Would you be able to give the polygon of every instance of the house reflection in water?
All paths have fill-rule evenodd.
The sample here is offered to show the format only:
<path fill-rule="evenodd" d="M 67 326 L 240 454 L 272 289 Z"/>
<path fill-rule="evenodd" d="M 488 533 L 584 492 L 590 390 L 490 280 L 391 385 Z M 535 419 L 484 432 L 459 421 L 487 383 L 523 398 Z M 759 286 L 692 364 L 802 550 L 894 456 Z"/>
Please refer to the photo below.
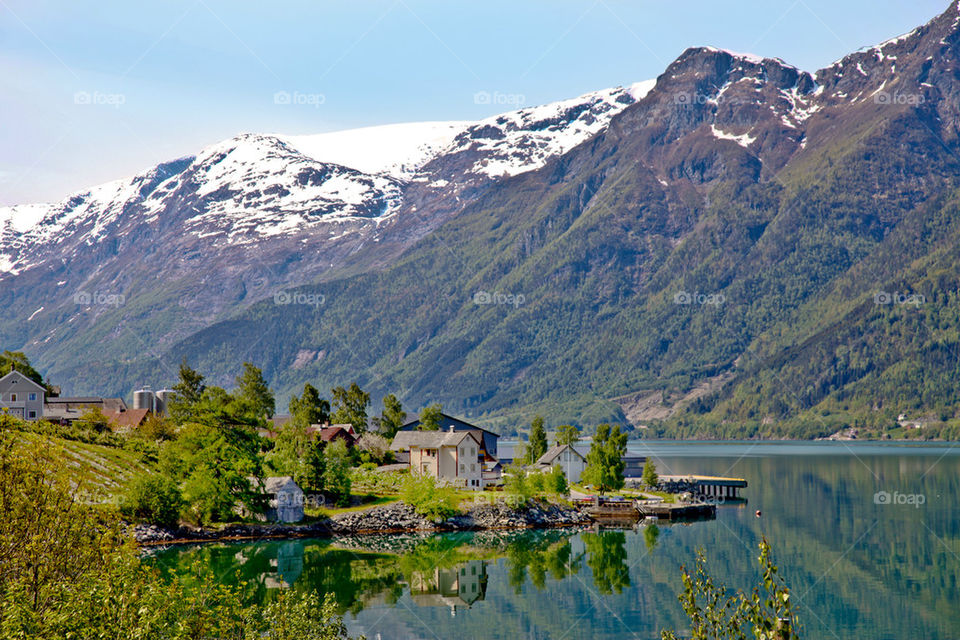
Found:
<path fill-rule="evenodd" d="M 271 571 L 263 575 L 264 585 L 270 589 L 280 588 L 285 589 L 291 587 L 303 571 L 304 559 L 304 545 L 299 542 L 289 542 L 279 545 L 276 558 L 270 558 Z"/>
<path fill-rule="evenodd" d="M 456 616 L 458 608 L 469 608 L 476 602 L 484 599 L 487 585 L 486 561 L 480 560 L 471 560 L 451 568 L 437 568 L 431 571 L 414 571 L 408 584 L 413 602 L 419 606 L 445 606 L 450 608 L 451 616 Z"/>

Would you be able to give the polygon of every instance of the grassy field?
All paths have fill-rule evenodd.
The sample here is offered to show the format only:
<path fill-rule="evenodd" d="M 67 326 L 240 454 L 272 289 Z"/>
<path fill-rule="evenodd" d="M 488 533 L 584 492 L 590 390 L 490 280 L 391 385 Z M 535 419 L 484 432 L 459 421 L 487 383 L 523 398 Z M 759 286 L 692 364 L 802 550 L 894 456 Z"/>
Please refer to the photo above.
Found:
<path fill-rule="evenodd" d="M 25 439 L 45 442 L 51 449 L 54 456 L 63 458 L 74 476 L 78 485 L 83 485 L 96 494 L 99 499 L 106 501 L 112 500 L 119 492 L 127 481 L 136 475 L 149 474 L 153 471 L 141 462 L 139 454 L 123 449 L 62 439 L 25 432 L 20 432 L 19 436 Z"/>

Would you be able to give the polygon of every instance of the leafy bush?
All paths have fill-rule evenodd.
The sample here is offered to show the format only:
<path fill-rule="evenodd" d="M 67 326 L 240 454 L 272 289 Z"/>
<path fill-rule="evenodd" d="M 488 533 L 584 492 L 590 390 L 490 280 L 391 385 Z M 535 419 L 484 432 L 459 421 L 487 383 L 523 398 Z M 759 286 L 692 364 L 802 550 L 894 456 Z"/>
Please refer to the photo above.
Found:
<path fill-rule="evenodd" d="M 119 506 L 121 513 L 127 517 L 137 521 L 169 527 L 177 525 L 183 505 L 183 500 L 179 488 L 175 482 L 169 478 L 161 475 L 150 475 L 134 478 L 129 484 L 121 497 Z"/>
<path fill-rule="evenodd" d="M 376 466 L 372 469 L 365 465 L 351 470 L 351 481 L 353 490 L 358 493 L 399 493 L 404 480 L 409 477 L 408 470 L 381 472 L 376 471 Z"/>
<path fill-rule="evenodd" d="M 548 491 L 556 495 L 565 496 L 570 494 L 567 479 L 563 470 L 559 465 L 554 465 L 550 472 L 545 477 L 545 486 Z"/>
<path fill-rule="evenodd" d="M 511 502 L 519 506 L 525 505 L 536 493 L 534 485 L 537 481 L 531 482 L 531 478 L 523 467 L 511 466 L 505 470 L 503 477 L 504 483 L 504 491 Z"/>
<path fill-rule="evenodd" d="M 432 476 L 424 475 L 409 475 L 402 485 L 400 494 L 402 500 L 412 506 L 416 512 L 432 520 L 437 521 L 445 519 L 459 512 L 458 506 L 459 502 L 456 492 L 452 487 L 439 485 Z"/>

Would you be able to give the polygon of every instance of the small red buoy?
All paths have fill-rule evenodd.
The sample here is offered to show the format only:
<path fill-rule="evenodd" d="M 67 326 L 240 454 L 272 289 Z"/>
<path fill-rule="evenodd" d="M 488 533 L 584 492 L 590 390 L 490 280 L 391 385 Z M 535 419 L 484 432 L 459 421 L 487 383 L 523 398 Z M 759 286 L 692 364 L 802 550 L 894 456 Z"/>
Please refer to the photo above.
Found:
<path fill-rule="evenodd" d="M 758 518 L 762 517 L 760 516 L 762 515 L 760 510 L 757 510 L 755 513 L 756 517 Z"/>

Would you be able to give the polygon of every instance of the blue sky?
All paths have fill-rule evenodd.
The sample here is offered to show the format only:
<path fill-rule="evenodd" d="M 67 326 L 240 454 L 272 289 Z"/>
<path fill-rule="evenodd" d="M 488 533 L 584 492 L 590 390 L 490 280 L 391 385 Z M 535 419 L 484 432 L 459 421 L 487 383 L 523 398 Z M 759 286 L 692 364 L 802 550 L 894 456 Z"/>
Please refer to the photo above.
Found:
<path fill-rule="evenodd" d="M 530 105 L 576 96 L 585 92 L 656 77 L 686 46 L 707 45 L 777 57 L 811 72 L 860 47 L 881 42 L 927 21 L 948 7 L 946 0 L 762 0 L 662 2 L 630 0 L 484 0 L 470 3 L 447 0 L 258 1 L 226 0 L 176 0 L 152 1 L 0 0 L 0 204 L 55 200 L 81 188 L 134 173 L 160 161 L 193 153 L 203 146 L 245 131 L 308 133 L 404 121 L 478 119 L 511 107 L 476 103 L 473 95 L 483 91 Z M 276 103 L 277 91 L 289 95 L 291 104 Z"/>

